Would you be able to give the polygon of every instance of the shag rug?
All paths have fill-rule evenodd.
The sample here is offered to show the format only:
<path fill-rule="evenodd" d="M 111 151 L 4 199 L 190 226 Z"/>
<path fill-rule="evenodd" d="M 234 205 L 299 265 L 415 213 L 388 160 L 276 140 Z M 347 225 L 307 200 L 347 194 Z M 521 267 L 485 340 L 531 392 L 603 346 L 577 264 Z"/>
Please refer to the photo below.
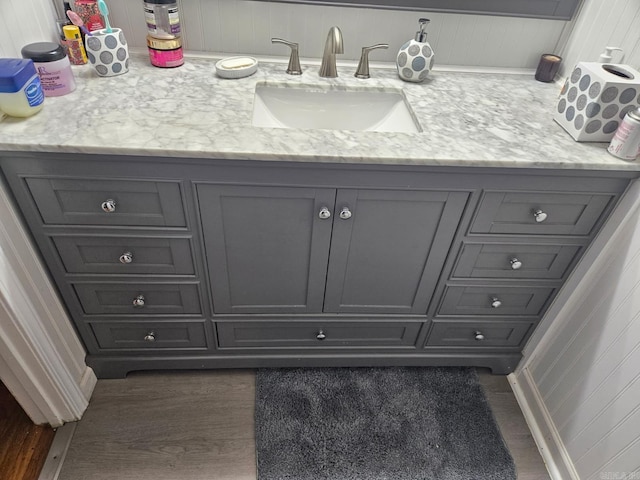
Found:
<path fill-rule="evenodd" d="M 383 368 L 262 369 L 257 371 L 256 396 L 256 436 L 258 480 L 514 480 L 516 476 L 514 464 L 500 434 L 475 371 L 464 368 L 400 368 Z"/>

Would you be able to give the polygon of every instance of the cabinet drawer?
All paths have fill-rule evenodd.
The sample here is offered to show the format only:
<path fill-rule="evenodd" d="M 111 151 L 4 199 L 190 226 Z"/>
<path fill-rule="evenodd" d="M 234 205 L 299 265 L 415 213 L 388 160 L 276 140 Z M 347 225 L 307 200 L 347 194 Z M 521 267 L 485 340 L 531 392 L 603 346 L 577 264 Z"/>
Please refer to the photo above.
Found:
<path fill-rule="evenodd" d="M 479 244 L 473 243 L 464 243 L 452 275 L 453 278 L 502 278 L 561 279 L 582 248 L 577 245 L 543 245 L 504 243 Z"/>
<path fill-rule="evenodd" d="M 201 349 L 207 346 L 204 324 L 203 322 L 110 322 L 106 323 L 90 323 L 100 349 L 115 349 L 119 350 L 142 349 L 146 350 L 153 349 Z"/>
<path fill-rule="evenodd" d="M 175 274 L 190 275 L 194 274 L 194 269 L 190 238 L 144 238 L 100 235 L 102 236 L 53 236 L 52 240 L 68 273 L 123 274 Z"/>
<path fill-rule="evenodd" d="M 110 180 L 93 180 L 42 178 L 27 178 L 26 182 L 45 224 L 166 226 L 185 227 L 186 223 L 180 186 L 179 182 L 168 182 L 118 179 Z M 102 204 L 111 199 L 114 203 L 111 212 L 108 205 Z"/>
<path fill-rule="evenodd" d="M 478 315 L 491 316 L 539 316 L 554 292 L 554 288 L 525 286 L 520 287 L 494 286 L 450 286 L 446 287 L 437 315 L 474 316 Z"/>
<path fill-rule="evenodd" d="M 317 321 L 309 322 L 298 321 L 292 322 L 261 322 L 217 322 L 218 341 L 220 348 L 263 348 L 296 347 L 331 348 L 352 347 L 397 347 L 414 348 L 415 344 L 422 322 L 374 322 L 370 321 L 354 322 Z"/>
<path fill-rule="evenodd" d="M 528 323 L 509 322 L 499 321 L 493 322 L 483 321 L 434 321 L 426 346 L 461 347 L 518 347 L 523 341 L 534 324 Z"/>
<path fill-rule="evenodd" d="M 198 284 L 194 283 L 166 284 L 130 283 L 78 283 L 72 284 L 85 314 L 124 314 L 128 315 L 195 314 L 201 313 Z"/>
<path fill-rule="evenodd" d="M 535 192 L 486 192 L 483 196 L 471 229 L 471 233 L 546 235 L 589 235 L 600 217 L 612 200 L 614 195 L 602 194 L 575 194 Z M 536 217 L 538 211 L 543 212 Z"/>

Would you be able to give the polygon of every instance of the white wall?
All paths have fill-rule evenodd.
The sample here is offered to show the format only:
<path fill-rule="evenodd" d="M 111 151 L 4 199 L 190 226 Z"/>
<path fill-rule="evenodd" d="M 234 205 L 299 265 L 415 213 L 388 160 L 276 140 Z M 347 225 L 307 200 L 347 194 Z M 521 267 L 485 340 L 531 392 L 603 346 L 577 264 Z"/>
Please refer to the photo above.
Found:
<path fill-rule="evenodd" d="M 363 46 L 388 42 L 391 46 L 388 51 L 377 51 L 371 54 L 372 61 L 394 61 L 398 48 L 416 33 L 418 17 L 426 15 L 433 21 L 429 27 L 429 40 L 436 51 L 438 64 L 533 68 L 537 65 L 540 54 L 555 51 L 566 23 L 562 21 L 420 12 L 412 12 L 289 4 L 273 2 L 241 0 L 179 0 L 186 49 L 197 51 L 275 55 L 285 55 L 287 51 L 283 45 L 272 46 L 270 37 L 282 37 L 299 43 L 301 57 L 322 57 L 322 49 L 330 26 L 338 25 L 344 33 L 345 50 L 344 59 L 358 59 Z M 132 46 L 144 47 L 146 31 L 141 0 L 109 0 L 111 23 L 124 29 Z"/>
<path fill-rule="evenodd" d="M 57 41 L 54 8 L 51 0 L 0 0 L 0 57 L 21 57 L 20 53 L 21 47 L 32 42 L 51 41 Z"/>
<path fill-rule="evenodd" d="M 613 46 L 623 48 L 625 55 L 623 62 L 640 70 L 640 0 L 585 0 L 570 38 L 562 52 L 564 60 L 562 65 L 561 74 L 566 75 L 570 72 L 574 65 L 580 61 L 597 61 L 605 46 Z M 619 51 L 613 57 L 613 62 L 620 63 Z"/>
<path fill-rule="evenodd" d="M 610 227 L 599 236 L 599 241 L 608 240 L 602 252 L 576 286 L 564 301 L 555 321 L 535 349 L 528 354 L 516 377 L 525 393 L 525 411 L 530 410 L 534 431 L 542 432 L 537 440 L 545 453 L 558 465 L 558 471 L 566 473 L 557 477 L 562 479 L 577 478 L 585 480 L 640 478 L 640 181 L 636 181 L 624 201 L 624 208 L 618 210 L 617 215 L 627 215 L 617 230 Z"/>
<path fill-rule="evenodd" d="M 45 271 L 4 187 L 4 182 L 0 182 L 0 378 L 33 421 L 37 423 L 48 423 L 55 427 L 65 422 L 79 420 L 86 408 L 96 382 L 95 374 L 85 363 L 85 352 L 61 302 Z"/>

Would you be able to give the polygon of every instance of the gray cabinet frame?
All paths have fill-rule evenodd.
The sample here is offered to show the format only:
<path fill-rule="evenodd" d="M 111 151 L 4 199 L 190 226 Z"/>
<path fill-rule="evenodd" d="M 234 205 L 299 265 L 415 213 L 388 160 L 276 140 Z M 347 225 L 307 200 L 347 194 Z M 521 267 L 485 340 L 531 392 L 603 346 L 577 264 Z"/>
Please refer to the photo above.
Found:
<path fill-rule="evenodd" d="M 208 159 L 145 157 L 121 157 L 74 154 L 14 153 L 0 153 L 0 166 L 13 195 L 88 352 L 87 361 L 101 378 L 122 376 L 131 370 L 169 368 L 226 368 L 302 366 L 468 365 L 492 368 L 495 373 L 505 373 L 513 370 L 521 356 L 520 352 L 539 317 L 527 314 L 520 320 L 479 315 L 475 318 L 461 317 L 454 313 L 446 318 L 435 318 L 447 286 L 483 286 L 484 278 L 455 278 L 451 275 L 463 242 L 543 242 L 575 245 L 581 249 L 573 263 L 559 279 L 513 279 L 508 285 L 558 289 L 604 222 L 631 179 L 638 177 L 638 172 L 606 172 L 374 165 L 316 164 Z M 437 247 L 437 255 L 445 261 L 429 272 L 427 281 L 435 286 L 423 312 L 419 315 L 410 310 L 397 313 L 368 311 L 364 312 L 216 312 L 212 286 L 216 275 L 208 266 L 202 212 L 209 212 L 210 205 L 198 201 L 197 188 L 213 184 L 234 187 L 333 191 L 334 217 L 338 206 L 335 202 L 341 191 L 410 192 L 438 192 L 461 199 L 462 210 L 458 209 L 445 221 L 456 227 Z M 184 219 L 151 225 L 144 221 L 127 225 L 108 223 L 52 223 L 44 220 L 39 203 L 35 200 L 28 182 L 35 178 L 74 181 L 86 179 L 115 181 L 120 171 L 128 171 L 127 181 L 138 180 L 179 186 L 179 199 L 166 210 L 179 209 Z M 175 236 L 191 238 L 194 272 L 190 274 L 68 272 L 52 240 L 57 235 L 102 235 L 160 238 Z M 569 194 L 607 199 L 586 230 L 551 232 L 542 235 L 526 232 L 489 232 L 471 229 L 473 222 L 485 212 L 480 203 L 485 192 L 501 192 L 509 184 L 510 191 L 548 195 Z M 86 314 L 80 307 L 73 285 L 106 283 L 138 283 L 195 284 L 200 299 L 199 313 L 160 313 L 143 316 L 117 313 Z M 259 329 L 261 324 L 277 329 L 279 322 L 344 325 L 344 335 L 363 339 L 360 345 L 314 348 L 314 340 L 301 339 L 302 346 L 265 348 L 221 348 L 218 324 L 242 325 L 251 323 Z M 107 348 L 109 325 L 139 325 L 143 326 L 175 322 L 177 344 L 166 343 L 166 347 Z M 414 339 L 412 329 L 410 346 L 380 345 L 359 335 L 357 327 L 375 323 L 421 326 Z M 451 342 L 441 328 L 473 328 L 476 321 L 504 333 L 504 341 L 479 347 L 475 342 Z M 100 346 L 92 325 L 103 326 Z M 180 338 L 192 338 L 192 348 L 182 348 Z M 501 326 L 515 328 L 510 337 Z M 176 332 L 191 332 L 199 337 L 187 337 Z"/>

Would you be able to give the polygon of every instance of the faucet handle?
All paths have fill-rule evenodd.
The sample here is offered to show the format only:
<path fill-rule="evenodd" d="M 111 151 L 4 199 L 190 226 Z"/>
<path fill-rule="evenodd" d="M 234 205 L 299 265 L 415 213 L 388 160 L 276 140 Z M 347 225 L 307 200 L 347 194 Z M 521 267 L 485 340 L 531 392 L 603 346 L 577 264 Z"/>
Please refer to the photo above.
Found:
<path fill-rule="evenodd" d="M 299 60 L 299 44 L 294 42 L 290 42 L 286 40 L 279 38 L 271 38 L 272 43 L 278 43 L 286 45 L 291 48 L 291 52 L 288 67 L 285 73 L 292 75 L 301 75 L 302 72 Z"/>
<path fill-rule="evenodd" d="M 390 46 L 387 44 L 377 44 L 371 46 L 363 47 L 361 56 L 355 75 L 356 78 L 365 79 L 370 78 L 369 68 L 369 64 L 368 55 L 371 50 L 378 49 L 386 49 Z"/>

